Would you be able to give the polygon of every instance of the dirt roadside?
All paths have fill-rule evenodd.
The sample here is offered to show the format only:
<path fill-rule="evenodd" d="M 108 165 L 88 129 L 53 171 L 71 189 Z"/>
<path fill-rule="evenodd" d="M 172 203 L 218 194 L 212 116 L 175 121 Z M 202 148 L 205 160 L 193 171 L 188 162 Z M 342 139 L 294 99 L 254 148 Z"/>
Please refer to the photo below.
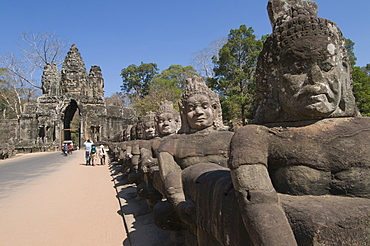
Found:
<path fill-rule="evenodd" d="M 108 165 L 84 166 L 84 151 L 80 150 L 65 158 L 67 162 L 60 169 L 37 179 L 37 180 L 15 190 L 13 195 L 0 200 L 0 246 L 50 246 L 96 246 L 114 246 L 122 245 L 126 237 L 122 216 L 117 213 L 120 209 Z"/>

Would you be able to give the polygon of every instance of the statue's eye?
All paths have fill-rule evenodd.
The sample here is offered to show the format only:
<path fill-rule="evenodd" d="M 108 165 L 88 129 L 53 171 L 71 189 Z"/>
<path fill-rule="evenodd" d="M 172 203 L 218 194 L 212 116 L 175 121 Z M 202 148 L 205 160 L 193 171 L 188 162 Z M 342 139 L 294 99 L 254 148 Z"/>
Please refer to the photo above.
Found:
<path fill-rule="evenodd" d="M 331 71 L 334 67 L 334 65 L 328 62 L 322 62 L 324 63 L 320 64 L 320 69 L 323 71 L 327 72 Z"/>
<path fill-rule="evenodd" d="M 295 63 L 291 66 L 290 73 L 296 75 L 298 75 L 306 73 L 307 67 L 305 64 L 300 63 L 296 62 L 298 63 Z"/>
<path fill-rule="evenodd" d="M 202 106 L 205 110 L 206 109 L 209 107 L 209 104 L 207 103 L 203 103 Z"/>

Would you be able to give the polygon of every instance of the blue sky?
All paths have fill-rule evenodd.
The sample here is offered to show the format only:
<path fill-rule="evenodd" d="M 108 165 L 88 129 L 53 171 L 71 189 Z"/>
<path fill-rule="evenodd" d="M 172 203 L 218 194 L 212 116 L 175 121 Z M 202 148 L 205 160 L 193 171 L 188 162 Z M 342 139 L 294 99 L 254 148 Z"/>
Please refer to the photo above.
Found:
<path fill-rule="evenodd" d="M 152 62 L 157 64 L 160 70 L 167 69 L 171 64 L 191 65 L 192 54 L 206 47 L 212 42 L 228 35 L 230 29 L 236 29 L 243 24 L 253 28 L 257 37 L 272 32 L 266 10 L 267 0 L 189 0 L 185 1 L 171 0 L 74 0 L 65 0 L 61 1 L 49 0 L 16 0 L 1 2 L 0 19 L 1 26 L 0 31 L 1 42 L 0 52 L 11 53 L 16 51 L 15 43 L 19 41 L 19 32 L 46 32 L 55 33 L 78 47 L 88 71 L 93 64 L 101 67 L 105 84 L 105 96 L 109 96 L 113 93 L 120 90 L 121 80 L 120 73 L 121 69 L 133 64 L 147 63 Z M 363 66 L 370 62 L 370 49 L 368 45 L 370 38 L 369 26 L 370 22 L 370 0 L 358 0 L 350 2 L 346 0 L 317 0 L 319 7 L 319 16 L 334 21 L 341 29 L 345 37 L 355 42 L 355 53 L 358 59 L 356 65 Z"/>

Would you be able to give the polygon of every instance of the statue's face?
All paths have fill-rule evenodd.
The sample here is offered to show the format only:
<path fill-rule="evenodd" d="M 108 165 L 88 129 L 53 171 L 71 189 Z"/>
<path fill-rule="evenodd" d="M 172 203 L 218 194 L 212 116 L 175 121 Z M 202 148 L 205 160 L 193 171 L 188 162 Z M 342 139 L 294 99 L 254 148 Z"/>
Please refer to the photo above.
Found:
<path fill-rule="evenodd" d="M 279 89 L 278 93 L 282 108 L 285 113 L 295 116 L 299 115 L 307 119 L 311 119 L 328 116 L 337 109 L 341 96 L 341 85 L 345 76 L 349 74 L 348 68 L 343 64 L 337 53 L 335 46 L 329 43 L 326 47 L 310 47 L 297 45 L 292 49 L 284 53 L 281 57 L 281 63 Z"/>
<path fill-rule="evenodd" d="M 191 129 L 200 130 L 204 129 L 213 125 L 214 118 L 214 114 L 212 105 L 211 101 L 207 95 L 203 95 L 199 94 L 200 95 L 195 95 L 191 97 L 187 100 L 186 107 L 186 117 L 189 125 Z"/>
<path fill-rule="evenodd" d="M 145 125 L 145 134 L 146 138 L 154 138 L 155 136 L 155 122 L 153 121 L 149 121 L 151 122 L 147 122 Z"/>
<path fill-rule="evenodd" d="M 138 124 L 136 128 L 136 138 L 139 139 L 143 139 L 144 137 L 144 130 L 142 125 L 140 124 Z"/>
<path fill-rule="evenodd" d="M 160 114 L 158 118 L 158 122 L 157 123 L 159 132 L 162 136 L 171 134 L 176 133 L 176 132 L 178 128 L 178 123 L 175 119 L 174 115 L 171 113 L 162 113 L 164 114 Z"/>

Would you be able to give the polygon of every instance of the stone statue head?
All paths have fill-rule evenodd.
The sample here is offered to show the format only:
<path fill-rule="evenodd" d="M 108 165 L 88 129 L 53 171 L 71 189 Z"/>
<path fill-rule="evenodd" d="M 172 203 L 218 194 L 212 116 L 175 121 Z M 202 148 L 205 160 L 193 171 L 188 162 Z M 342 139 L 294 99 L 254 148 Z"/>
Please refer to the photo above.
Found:
<path fill-rule="evenodd" d="M 150 112 L 147 112 L 145 117 L 144 124 L 144 138 L 147 139 L 151 139 L 155 137 L 157 133 L 156 130 L 156 123 L 155 119 L 156 115 L 154 112 L 148 111 Z"/>
<path fill-rule="evenodd" d="M 192 78 L 188 78 L 185 90 L 183 92 L 181 100 L 179 104 L 180 110 L 181 122 L 181 126 L 180 133 L 191 133 L 205 129 L 224 130 L 228 129 L 223 125 L 222 118 L 222 114 L 221 107 L 218 95 L 209 88 L 207 86 L 204 79 L 201 77 L 195 76 Z"/>
<path fill-rule="evenodd" d="M 161 104 L 158 111 L 157 110 L 155 121 L 156 119 L 158 133 L 161 137 L 172 134 L 177 133 L 180 127 L 180 114 L 173 107 L 173 106 L 172 102 L 166 101 L 162 102 L 161 103 Z"/>
<path fill-rule="evenodd" d="M 131 132 L 131 138 L 132 140 L 137 139 L 151 139 L 155 137 L 156 135 L 156 129 L 155 124 L 156 126 L 155 119 L 155 113 L 150 111 L 151 112 L 147 112 L 145 116 L 142 116 L 138 117 L 138 121 L 133 125 Z"/>
<path fill-rule="evenodd" d="M 42 88 L 43 94 L 46 94 L 52 96 L 59 96 L 61 91 L 60 84 L 60 76 L 58 72 L 58 68 L 55 64 L 51 63 L 47 63 L 44 67 L 42 78 Z"/>
<path fill-rule="evenodd" d="M 317 5 L 311 1 L 295 0 L 270 0 L 268 6 L 269 17 L 273 28 L 273 33 L 268 37 L 260 54 L 257 67 L 257 85 L 258 107 L 255 119 L 257 123 L 310 120 L 331 117 L 346 117 L 359 116 L 352 90 L 351 64 L 345 46 L 345 40 L 339 28 L 329 20 L 317 17 Z"/>

